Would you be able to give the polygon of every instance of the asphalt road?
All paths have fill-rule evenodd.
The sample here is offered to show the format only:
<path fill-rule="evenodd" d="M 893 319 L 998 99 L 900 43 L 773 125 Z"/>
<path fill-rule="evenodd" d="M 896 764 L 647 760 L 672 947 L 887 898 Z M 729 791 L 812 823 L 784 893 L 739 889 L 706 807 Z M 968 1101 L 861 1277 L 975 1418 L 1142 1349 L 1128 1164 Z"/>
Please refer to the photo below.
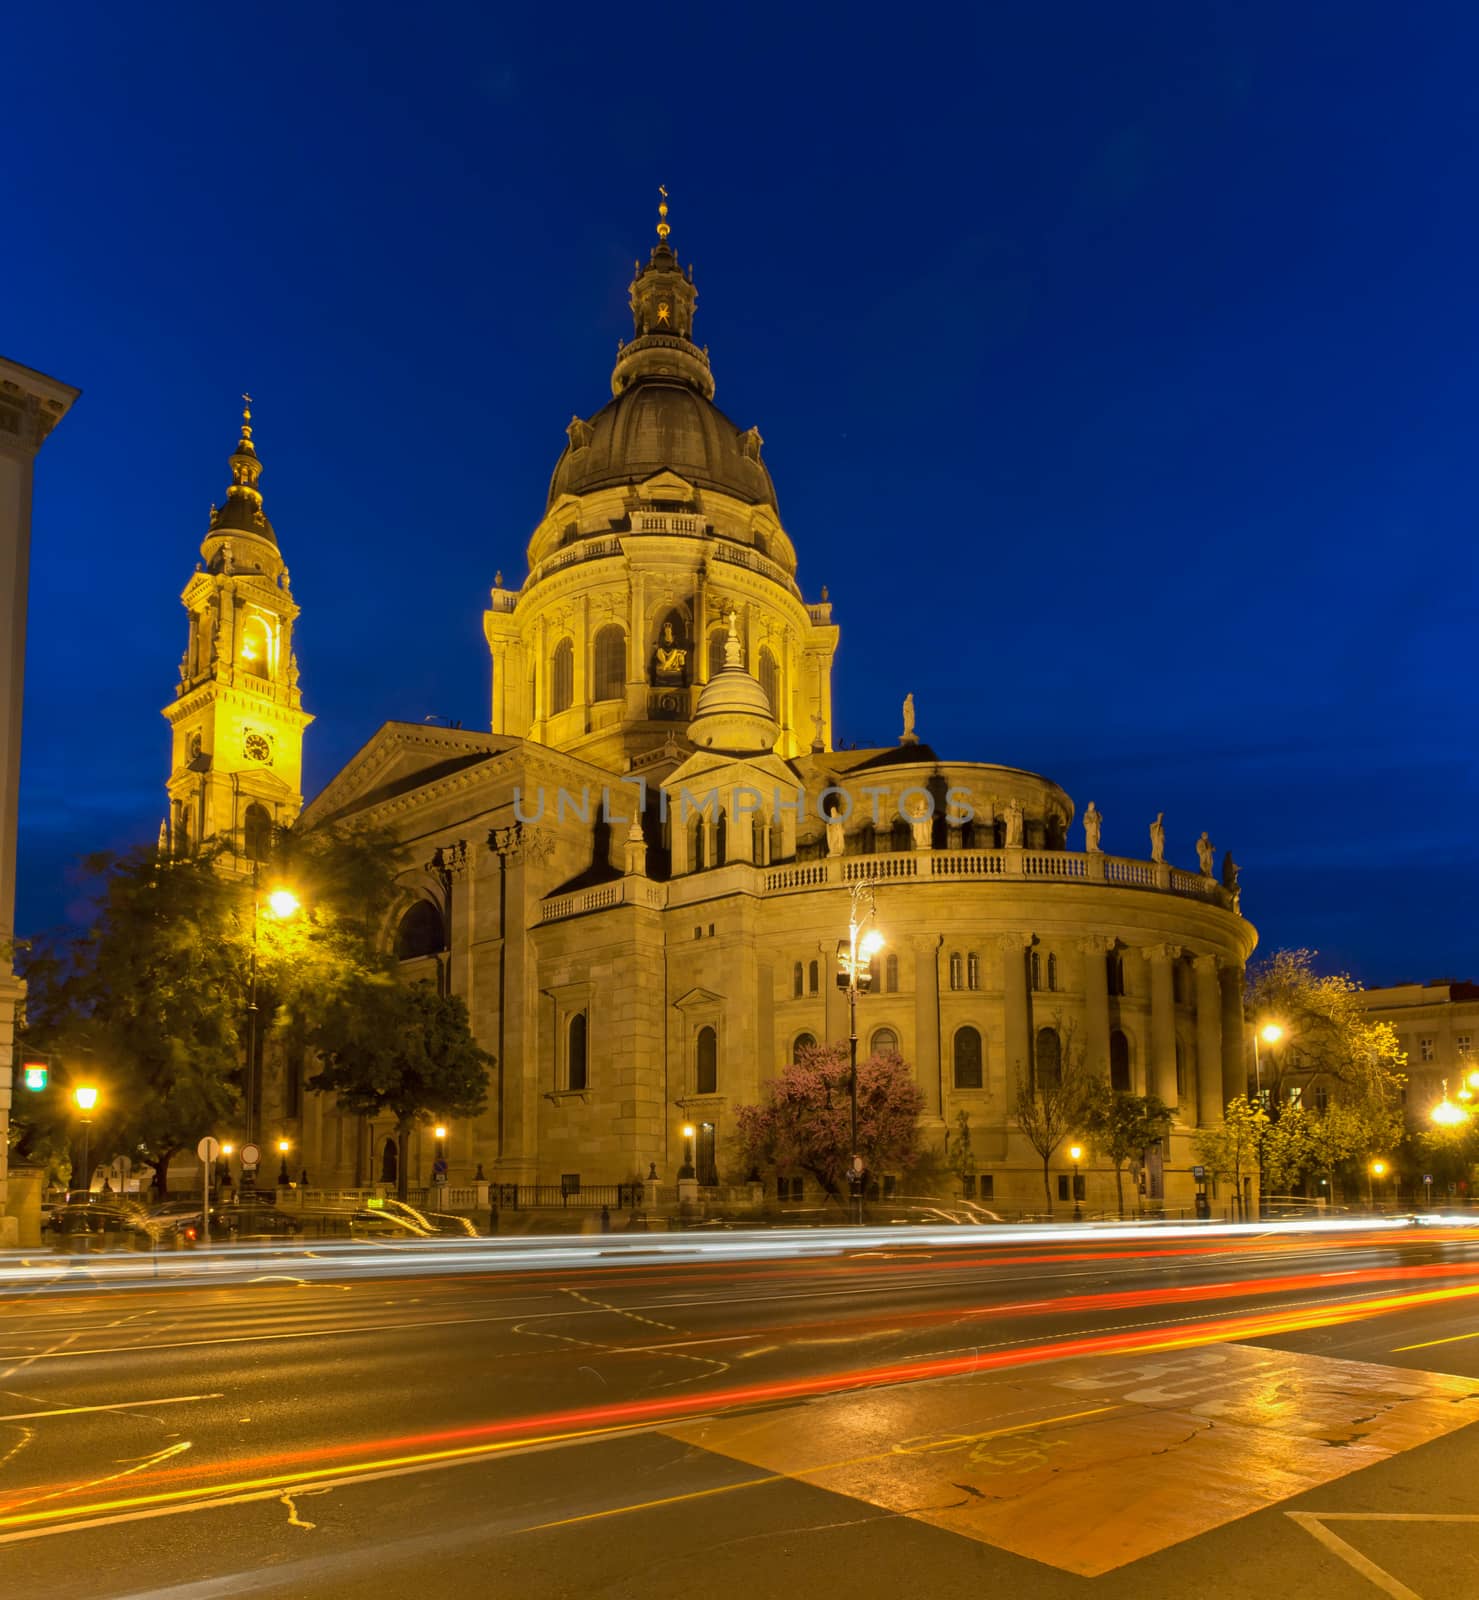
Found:
<path fill-rule="evenodd" d="M 544 1266 L 526 1251 L 327 1252 L 211 1258 L 215 1279 L 119 1281 L 90 1257 L 56 1262 L 0 1294 L 0 1597 L 455 1595 L 741 1597 L 808 1591 L 869 1597 L 999 1590 L 1032 1595 L 1438 1596 L 1470 1583 L 1479 1547 L 1479 1283 L 1479 1233 L 1429 1227 L 1348 1234 L 1142 1239 L 1087 1232 L 1067 1242 L 998 1243 L 989 1231 L 923 1240 L 906 1233 L 824 1259 L 650 1260 L 592 1239 Z"/>

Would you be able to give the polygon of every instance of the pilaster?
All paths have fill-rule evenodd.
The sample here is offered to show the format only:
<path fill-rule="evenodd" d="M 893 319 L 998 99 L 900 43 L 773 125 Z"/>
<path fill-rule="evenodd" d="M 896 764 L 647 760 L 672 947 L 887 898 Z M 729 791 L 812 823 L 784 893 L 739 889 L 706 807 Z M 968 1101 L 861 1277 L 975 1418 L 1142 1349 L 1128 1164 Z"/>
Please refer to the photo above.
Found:
<path fill-rule="evenodd" d="M 1179 949 L 1167 943 L 1146 947 L 1144 952 L 1149 968 L 1151 1009 L 1150 1050 L 1147 1077 L 1155 1094 L 1167 1105 L 1175 1107 L 1178 1102 L 1176 1079 L 1174 997 L 1172 963 L 1179 955 Z"/>
<path fill-rule="evenodd" d="M 1195 957 L 1196 1013 L 1197 1121 L 1202 1127 L 1219 1121 L 1222 1107 L 1222 1001 L 1218 958 L 1212 954 Z"/>
<path fill-rule="evenodd" d="M 1108 936 L 1092 935 L 1078 941 L 1083 961 L 1084 1019 L 1084 1042 L 1087 1065 L 1091 1073 L 1107 1081 L 1109 1076 L 1109 1048 L 1110 1026 L 1107 973 L 1107 955 L 1114 942 Z"/>
<path fill-rule="evenodd" d="M 1003 1104 L 1009 1105 L 1018 1088 L 1030 1082 L 1032 1060 L 1030 1031 L 1031 1023 L 1027 967 L 1027 953 L 1033 938 L 1032 934 L 1011 933 L 994 936 L 993 944 L 1002 962 L 1002 986 L 1005 1029 L 1005 1047 L 1002 1071 Z"/>
<path fill-rule="evenodd" d="M 1224 1104 L 1235 1096 L 1248 1094 L 1248 1068 L 1246 1052 L 1246 1032 L 1243 1014 L 1243 966 L 1229 963 L 1222 966 L 1220 974 L 1222 1009 L 1222 1099 Z"/>
<path fill-rule="evenodd" d="M 917 1080 L 924 1097 L 923 1117 L 928 1120 L 942 1119 L 942 1051 L 939 1020 L 939 952 L 943 944 L 942 935 L 913 940 L 915 1001 L 915 1063 Z"/>

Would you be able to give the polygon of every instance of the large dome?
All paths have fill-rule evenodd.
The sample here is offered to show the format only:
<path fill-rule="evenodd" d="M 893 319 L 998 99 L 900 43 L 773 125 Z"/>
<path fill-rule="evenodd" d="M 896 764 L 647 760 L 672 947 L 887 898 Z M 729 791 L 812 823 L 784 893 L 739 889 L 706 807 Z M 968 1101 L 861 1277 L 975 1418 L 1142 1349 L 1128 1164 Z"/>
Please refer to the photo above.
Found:
<path fill-rule="evenodd" d="M 765 504 L 777 510 L 775 492 L 769 473 L 760 458 L 758 434 L 741 431 L 721 410 L 686 383 L 643 376 L 608 403 L 579 430 L 572 425 L 572 441 L 556 464 L 548 494 L 551 507 L 560 496 L 644 481 L 666 468 L 702 488 L 722 492 L 749 504 Z"/>

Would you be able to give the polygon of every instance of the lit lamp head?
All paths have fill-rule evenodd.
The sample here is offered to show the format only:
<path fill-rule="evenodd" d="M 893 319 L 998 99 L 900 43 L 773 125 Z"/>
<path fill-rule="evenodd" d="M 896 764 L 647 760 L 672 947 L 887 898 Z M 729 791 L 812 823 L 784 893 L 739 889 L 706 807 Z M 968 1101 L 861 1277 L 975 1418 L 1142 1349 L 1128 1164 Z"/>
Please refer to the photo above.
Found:
<path fill-rule="evenodd" d="M 445 1125 L 438 1124 L 434 1128 L 434 1138 L 439 1141 L 445 1140 L 447 1136 L 447 1129 Z"/>
<path fill-rule="evenodd" d="M 1384 1176 L 1387 1170 L 1387 1165 L 1384 1160 L 1376 1159 L 1371 1164 L 1371 1171 L 1373 1176 L 1378 1179 Z"/>
<path fill-rule="evenodd" d="M 1277 1044 L 1284 1036 L 1284 1028 L 1276 1022 L 1267 1022 L 1260 1027 L 1259 1036 L 1267 1044 Z"/>
<path fill-rule="evenodd" d="M 1467 1082 L 1470 1087 L 1479 1091 L 1479 1068 L 1469 1072 L 1467 1078 Z"/>
<path fill-rule="evenodd" d="M 88 1085 L 79 1085 L 73 1089 L 73 1100 L 81 1111 L 90 1113 L 96 1106 L 100 1094 L 96 1087 Z"/>
<path fill-rule="evenodd" d="M 1465 1108 L 1450 1101 L 1447 1094 L 1447 1079 L 1443 1083 L 1443 1097 L 1430 1114 L 1431 1121 L 1441 1127 L 1454 1127 L 1468 1120 L 1469 1113 Z"/>
<path fill-rule="evenodd" d="M 289 919 L 299 911 L 301 903 L 294 892 L 285 887 L 279 887 L 272 890 L 267 897 L 267 905 L 272 914 L 280 920 Z"/>
<path fill-rule="evenodd" d="M 695 1127 L 691 1124 L 685 1124 L 682 1131 L 683 1135 L 686 1139 L 692 1139 L 695 1135 Z"/>
<path fill-rule="evenodd" d="M 1079 1145 L 1075 1144 L 1069 1148 L 1069 1158 L 1074 1164 L 1078 1164 L 1081 1160 L 1083 1155 L 1083 1148 Z"/>
<path fill-rule="evenodd" d="M 859 952 L 864 960 L 870 960 L 885 946 L 885 938 L 878 929 L 871 929 L 862 936 L 859 946 Z"/>
<path fill-rule="evenodd" d="M 288 1139 L 284 1138 L 280 1138 L 277 1142 L 277 1148 L 280 1154 L 285 1155 L 290 1148 L 290 1143 Z"/>
<path fill-rule="evenodd" d="M 234 1152 L 234 1144 L 228 1141 L 221 1144 L 220 1149 L 223 1157 L 230 1157 Z"/>

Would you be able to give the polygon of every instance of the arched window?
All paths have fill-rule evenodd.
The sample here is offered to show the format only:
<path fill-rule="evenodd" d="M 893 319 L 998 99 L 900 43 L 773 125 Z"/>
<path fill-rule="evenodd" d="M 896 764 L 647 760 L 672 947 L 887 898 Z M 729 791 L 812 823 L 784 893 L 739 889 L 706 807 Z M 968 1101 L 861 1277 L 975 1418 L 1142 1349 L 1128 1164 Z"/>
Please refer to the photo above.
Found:
<path fill-rule="evenodd" d="M 815 959 L 809 963 L 808 972 L 808 993 L 815 996 L 819 990 L 819 964 Z"/>
<path fill-rule="evenodd" d="M 395 945 L 397 960 L 404 961 L 436 954 L 445 951 L 448 947 L 444 920 L 439 910 L 431 901 L 423 899 L 414 903 L 403 915 L 398 926 Z"/>
<path fill-rule="evenodd" d="M 568 637 L 558 642 L 551 659 L 550 714 L 556 715 L 569 709 L 573 703 L 574 689 L 574 653 L 572 641 Z"/>
<path fill-rule="evenodd" d="M 1186 1003 L 1185 965 L 1179 960 L 1172 962 L 1172 979 L 1173 1003 L 1182 1004 Z"/>
<path fill-rule="evenodd" d="M 1047 990 L 1054 993 L 1058 987 L 1058 969 L 1056 953 L 1049 953 L 1047 961 Z"/>
<path fill-rule="evenodd" d="M 1036 1058 L 1037 1080 L 1042 1087 L 1054 1086 L 1061 1081 L 1061 1042 L 1057 1031 L 1049 1026 L 1038 1030 L 1036 1042 Z"/>
<path fill-rule="evenodd" d="M 567 1034 L 566 1087 L 571 1090 L 585 1090 L 588 1086 L 587 1018 L 585 1012 L 576 1012 L 569 1020 Z"/>
<path fill-rule="evenodd" d="M 396 1182 L 398 1169 L 398 1146 L 395 1138 L 387 1138 L 382 1147 L 380 1182 L 387 1184 Z"/>
<path fill-rule="evenodd" d="M 793 994 L 794 998 L 800 998 L 804 995 L 805 987 L 804 965 L 800 960 L 793 964 Z"/>
<path fill-rule="evenodd" d="M 982 1043 L 980 1033 L 975 1027 L 967 1025 L 957 1030 L 953 1044 L 953 1063 L 954 1083 L 955 1089 L 980 1089 L 983 1085 Z"/>
<path fill-rule="evenodd" d="M 963 966 L 961 954 L 953 951 L 949 960 L 949 980 L 951 990 L 958 990 L 962 989 L 963 973 Z"/>
<path fill-rule="evenodd" d="M 1129 1093 L 1132 1087 L 1129 1040 L 1123 1031 L 1116 1029 L 1110 1034 L 1109 1047 L 1110 1088 L 1118 1092 Z"/>
<path fill-rule="evenodd" d="M 719 627 L 710 632 L 708 643 L 708 674 L 710 681 L 724 668 L 727 638 L 727 628 Z"/>
<path fill-rule="evenodd" d="M 708 863 L 705 857 L 705 817 L 701 814 L 695 817 L 690 827 L 690 868 L 694 871 L 704 870 Z"/>
<path fill-rule="evenodd" d="M 792 1046 L 791 1059 L 793 1063 L 799 1062 L 804 1051 L 816 1048 L 816 1039 L 810 1032 L 803 1032 L 798 1034 Z"/>
<path fill-rule="evenodd" d="M 1040 952 L 1034 948 L 1030 953 L 1030 978 L 1032 990 L 1039 992 L 1042 988 L 1042 966 Z"/>
<path fill-rule="evenodd" d="M 596 701 L 624 699 L 626 679 L 626 634 L 618 624 L 608 624 L 599 629 L 594 639 L 594 692 L 592 698 Z"/>
<path fill-rule="evenodd" d="M 897 954 L 889 954 L 886 958 L 884 992 L 889 993 L 897 993 L 899 986 L 899 963 Z"/>
<path fill-rule="evenodd" d="M 270 851 L 273 826 L 271 816 L 265 807 L 255 802 L 247 807 L 243 821 L 243 848 L 245 857 L 249 860 L 260 862 L 266 861 Z"/>
<path fill-rule="evenodd" d="M 904 852 L 911 849 L 913 840 L 910 824 L 901 818 L 895 818 L 890 827 L 890 849 L 894 852 Z"/>
<path fill-rule="evenodd" d="M 892 1028 L 879 1028 L 873 1033 L 870 1043 L 870 1051 L 872 1055 L 899 1055 L 899 1043 L 897 1034 Z"/>
<path fill-rule="evenodd" d="M 1106 958 L 1107 993 L 1111 996 L 1123 996 L 1126 992 L 1123 959 L 1119 951 L 1110 951 Z"/>
<path fill-rule="evenodd" d="M 858 832 L 858 849 L 860 853 L 870 855 L 876 853 L 876 830 L 873 822 L 869 821 L 864 823 Z"/>
<path fill-rule="evenodd" d="M 777 662 L 768 648 L 762 646 L 759 652 L 759 664 L 758 679 L 768 698 L 772 715 L 778 721 L 782 720 L 780 710 L 780 676 Z"/>
<path fill-rule="evenodd" d="M 727 864 L 729 844 L 728 832 L 729 828 L 727 814 L 722 808 L 719 812 L 714 834 L 715 845 L 713 865 L 720 866 Z"/>
<path fill-rule="evenodd" d="M 243 624 L 240 637 L 240 659 L 242 668 L 251 675 L 264 678 L 270 676 L 272 663 L 272 631 L 266 619 L 256 614 L 246 618 Z"/>
<path fill-rule="evenodd" d="M 701 1095 L 711 1095 L 717 1093 L 717 1035 L 713 1026 L 703 1026 L 698 1033 L 696 1043 L 695 1074 L 696 1092 Z"/>

